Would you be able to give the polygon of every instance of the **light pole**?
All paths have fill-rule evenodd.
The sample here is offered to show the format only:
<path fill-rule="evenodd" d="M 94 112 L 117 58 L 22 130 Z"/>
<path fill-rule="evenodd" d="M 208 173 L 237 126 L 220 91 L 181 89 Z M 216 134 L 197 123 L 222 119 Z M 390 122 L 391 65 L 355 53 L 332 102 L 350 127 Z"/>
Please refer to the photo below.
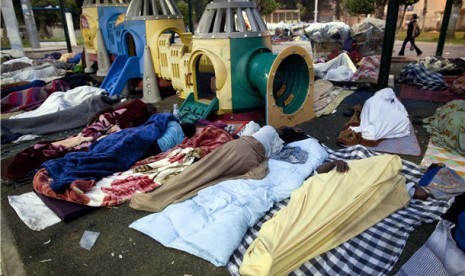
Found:
<path fill-rule="evenodd" d="M 317 20 L 318 10 L 318 0 L 315 0 L 315 4 L 314 15 L 314 21 L 315 23 L 319 21 Z"/>

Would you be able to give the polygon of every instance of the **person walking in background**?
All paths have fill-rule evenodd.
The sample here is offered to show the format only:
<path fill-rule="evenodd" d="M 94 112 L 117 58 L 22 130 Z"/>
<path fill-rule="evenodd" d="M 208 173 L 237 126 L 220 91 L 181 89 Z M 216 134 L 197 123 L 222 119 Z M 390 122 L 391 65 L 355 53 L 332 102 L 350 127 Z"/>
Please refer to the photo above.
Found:
<path fill-rule="evenodd" d="M 400 51 L 399 52 L 399 56 L 404 56 L 404 54 L 405 48 L 407 43 L 410 42 L 410 47 L 414 48 L 418 56 L 422 55 L 422 51 L 417 47 L 415 43 L 415 39 L 419 34 L 419 27 L 417 21 L 418 17 L 417 14 L 412 14 L 410 22 L 408 23 L 407 34 L 406 38 L 404 40 Z"/>

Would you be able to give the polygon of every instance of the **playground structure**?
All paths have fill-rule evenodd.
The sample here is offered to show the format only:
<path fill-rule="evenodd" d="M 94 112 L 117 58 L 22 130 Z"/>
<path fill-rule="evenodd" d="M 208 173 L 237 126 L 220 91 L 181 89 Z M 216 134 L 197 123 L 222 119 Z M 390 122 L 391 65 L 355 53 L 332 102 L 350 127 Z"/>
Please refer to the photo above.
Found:
<path fill-rule="evenodd" d="M 185 31 L 183 18 L 172 0 L 132 0 L 125 16 L 121 33 L 122 50 L 113 63 L 101 87 L 105 89 L 112 95 L 120 95 L 130 79 L 141 78 L 143 83 L 143 100 L 147 102 L 157 102 L 161 100 L 159 89 L 160 81 L 169 81 L 180 97 L 185 100 L 178 113 L 182 122 L 193 122 L 206 117 L 214 110 L 218 115 L 265 108 L 267 123 L 276 127 L 285 125 L 290 126 L 309 120 L 314 117 L 313 102 L 313 65 L 309 52 L 298 46 L 290 46 L 279 54 L 272 53 L 270 36 L 264 23 L 253 2 L 245 1 L 214 1 L 207 5 L 199 23 L 195 36 Z"/>
<path fill-rule="evenodd" d="M 84 0 L 82 8 L 82 13 L 80 19 L 80 26 L 84 41 L 86 67 L 84 72 L 93 74 L 92 63 L 97 61 L 98 67 L 97 76 L 106 76 L 110 67 L 111 63 L 110 55 L 119 55 L 122 51 L 122 42 L 120 41 L 124 18 L 130 0 Z"/>

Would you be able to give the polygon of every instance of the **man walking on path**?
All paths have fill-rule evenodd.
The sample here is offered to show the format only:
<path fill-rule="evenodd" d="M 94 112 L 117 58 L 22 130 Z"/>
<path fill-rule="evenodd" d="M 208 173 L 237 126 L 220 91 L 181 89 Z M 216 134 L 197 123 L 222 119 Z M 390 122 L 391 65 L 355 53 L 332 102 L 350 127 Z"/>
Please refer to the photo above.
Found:
<path fill-rule="evenodd" d="M 417 14 L 412 14 L 411 20 L 408 24 L 407 33 L 407 35 L 403 42 L 401 49 L 399 53 L 399 56 L 404 56 L 404 54 L 405 48 L 407 43 L 410 42 L 410 47 L 414 48 L 418 56 L 422 55 L 422 51 L 417 47 L 415 43 L 415 39 L 419 34 L 419 27 L 417 21 L 416 21 L 418 17 Z"/>

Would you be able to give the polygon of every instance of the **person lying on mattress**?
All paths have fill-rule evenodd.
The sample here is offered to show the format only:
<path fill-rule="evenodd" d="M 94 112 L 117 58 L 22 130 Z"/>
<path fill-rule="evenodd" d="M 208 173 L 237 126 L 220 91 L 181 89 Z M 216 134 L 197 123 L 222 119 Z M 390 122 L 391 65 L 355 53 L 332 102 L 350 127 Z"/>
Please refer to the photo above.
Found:
<path fill-rule="evenodd" d="M 400 174 L 402 167 L 402 162 L 399 156 L 395 155 L 384 154 L 364 159 L 347 161 L 337 161 L 323 169 L 317 169 L 318 174 L 307 179 L 302 186 L 293 192 L 288 205 L 262 225 L 258 236 L 246 251 L 239 273 L 243 275 L 285 275 L 300 267 L 303 263 L 320 255 L 334 248 L 358 235 L 394 212 L 408 205 L 412 198 L 426 199 L 425 191 L 414 184 L 406 184 L 406 178 Z"/>
<path fill-rule="evenodd" d="M 198 191 L 227 179 L 238 178 L 261 179 L 267 175 L 267 160 L 273 154 L 279 152 L 282 148 L 284 142 L 280 138 L 276 130 L 270 126 L 264 126 L 251 135 L 246 135 L 242 136 L 238 139 L 228 142 L 171 179 L 162 186 L 150 193 L 134 195 L 130 202 L 130 206 L 135 209 L 156 212 L 160 212 L 171 203 L 183 201 L 196 195 Z"/>
<path fill-rule="evenodd" d="M 283 144 L 308 138 L 308 136 L 296 128 L 284 128 L 279 130 L 279 134 L 272 126 L 264 126 L 251 135 L 245 135 L 236 140 L 230 141 L 183 171 L 183 172 L 169 180 L 162 186 L 150 193 L 136 194 L 131 198 L 130 207 L 135 209 L 154 212 L 160 212 L 167 206 L 174 203 L 183 201 L 196 195 L 198 191 L 227 179 L 238 178 L 261 179 L 267 175 L 267 161 L 270 156 L 277 153 L 283 148 Z M 339 172 L 346 172 L 348 168 L 345 162 L 338 160 L 326 163 L 320 166 L 316 170 L 317 173 L 323 173 L 331 171 L 334 167 Z"/>

